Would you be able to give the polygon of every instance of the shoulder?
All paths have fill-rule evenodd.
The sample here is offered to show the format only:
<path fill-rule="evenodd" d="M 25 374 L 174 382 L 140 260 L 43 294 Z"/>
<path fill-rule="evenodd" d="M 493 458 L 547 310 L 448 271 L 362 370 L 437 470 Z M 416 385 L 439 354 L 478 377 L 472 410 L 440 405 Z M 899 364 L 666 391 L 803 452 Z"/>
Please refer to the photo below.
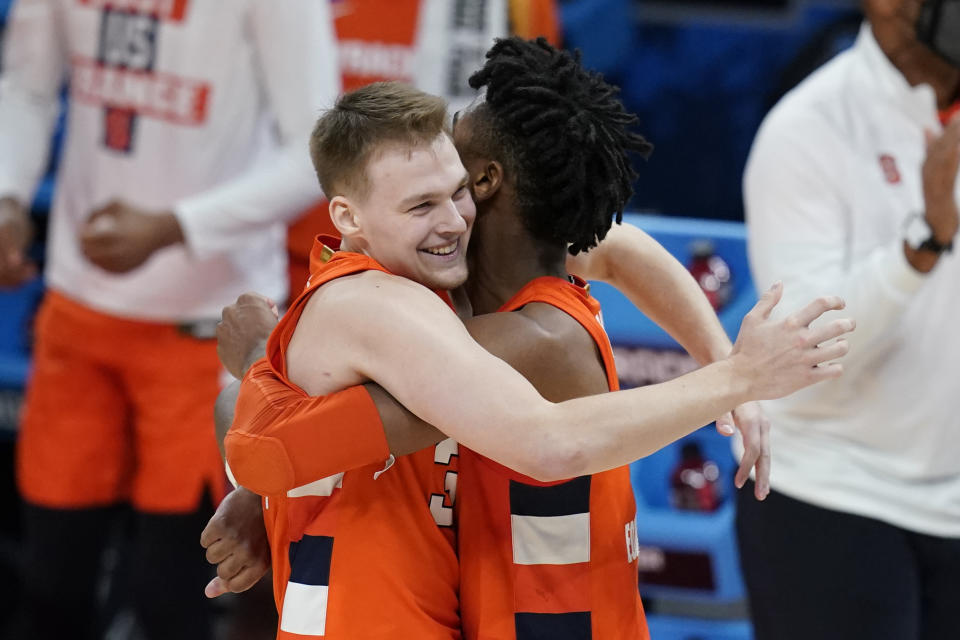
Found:
<path fill-rule="evenodd" d="M 410 314 L 448 309 L 445 304 L 436 294 L 425 287 L 406 278 L 375 270 L 370 270 L 335 279 L 320 286 L 305 304 L 302 319 L 322 319 L 326 322 L 354 322 L 363 318 L 362 326 L 372 326 Z"/>
<path fill-rule="evenodd" d="M 442 349 L 454 344 L 462 348 L 464 339 L 470 340 L 462 323 L 450 307 L 433 291 L 408 279 L 377 271 L 367 271 L 334 280 L 321 286 L 307 303 L 297 323 L 296 334 L 300 337 L 337 353 L 349 352 L 350 359 L 359 366 L 371 358 L 381 362 L 388 352 L 395 355 L 433 346 Z"/>

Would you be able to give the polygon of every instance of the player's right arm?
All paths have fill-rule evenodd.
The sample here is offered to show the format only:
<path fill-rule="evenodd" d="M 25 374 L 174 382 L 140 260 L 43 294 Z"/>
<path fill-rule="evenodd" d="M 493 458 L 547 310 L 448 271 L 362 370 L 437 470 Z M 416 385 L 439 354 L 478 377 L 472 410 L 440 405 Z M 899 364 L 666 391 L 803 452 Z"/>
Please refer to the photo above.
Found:
<path fill-rule="evenodd" d="M 852 330 L 852 321 L 838 320 L 811 331 L 807 325 L 825 312 L 844 306 L 838 298 L 822 298 L 782 320 L 770 320 L 770 313 L 780 299 L 781 287 L 771 288 L 747 317 L 731 356 L 680 378 L 658 385 L 553 404 L 544 400 L 520 374 L 479 346 L 441 300 L 422 286 L 394 277 L 377 274 L 336 289 L 338 297 L 314 297 L 305 309 L 287 353 L 290 379 L 311 395 L 327 392 L 332 376 L 345 385 L 373 379 L 413 413 L 462 443 L 521 473 L 545 481 L 607 470 L 646 456 L 745 401 L 778 397 L 842 373 L 839 364 L 816 367 L 845 355 L 845 341 L 821 348 L 817 346 Z"/>
<path fill-rule="evenodd" d="M 24 255 L 32 233 L 27 209 L 48 162 L 49 143 L 60 107 L 59 93 L 65 74 L 65 54 L 54 0 L 19 0 L 11 8 L 3 37 L 3 72 L 0 76 L 0 149 L 5 150 L 0 156 L 0 285 L 14 285 L 31 276 L 34 271 Z"/>

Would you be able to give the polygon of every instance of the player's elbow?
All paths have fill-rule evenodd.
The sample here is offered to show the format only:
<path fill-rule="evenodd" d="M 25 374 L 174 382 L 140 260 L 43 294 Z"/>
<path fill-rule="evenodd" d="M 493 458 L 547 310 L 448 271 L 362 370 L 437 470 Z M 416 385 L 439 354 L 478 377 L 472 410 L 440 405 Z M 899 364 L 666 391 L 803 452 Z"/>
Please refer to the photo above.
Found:
<path fill-rule="evenodd" d="M 585 473 L 587 466 L 587 456 L 578 442 L 549 436 L 532 448 L 533 454 L 529 462 L 529 469 L 522 472 L 540 482 L 554 482 L 579 476 Z"/>
<path fill-rule="evenodd" d="M 238 484 L 260 495 L 283 495 L 297 486 L 293 468 L 283 444 L 274 438 L 253 436 L 240 432 L 230 431 L 225 440 L 225 457 Z"/>

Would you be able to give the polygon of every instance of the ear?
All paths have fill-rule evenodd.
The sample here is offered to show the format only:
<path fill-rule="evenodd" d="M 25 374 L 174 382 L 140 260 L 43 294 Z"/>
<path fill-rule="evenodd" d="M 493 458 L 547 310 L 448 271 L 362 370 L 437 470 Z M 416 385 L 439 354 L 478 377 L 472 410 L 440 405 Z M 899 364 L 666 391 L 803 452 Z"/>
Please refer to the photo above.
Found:
<path fill-rule="evenodd" d="M 343 195 L 337 195 L 329 201 L 329 210 L 331 221 L 343 238 L 350 239 L 355 239 L 361 237 L 362 233 L 361 225 L 355 208 L 351 202 Z"/>
<path fill-rule="evenodd" d="M 491 160 L 482 165 L 479 169 L 471 173 L 471 178 L 472 182 L 471 187 L 474 197 L 477 202 L 481 202 L 490 199 L 499 191 L 503 184 L 504 178 L 504 172 L 503 167 L 499 162 Z"/>

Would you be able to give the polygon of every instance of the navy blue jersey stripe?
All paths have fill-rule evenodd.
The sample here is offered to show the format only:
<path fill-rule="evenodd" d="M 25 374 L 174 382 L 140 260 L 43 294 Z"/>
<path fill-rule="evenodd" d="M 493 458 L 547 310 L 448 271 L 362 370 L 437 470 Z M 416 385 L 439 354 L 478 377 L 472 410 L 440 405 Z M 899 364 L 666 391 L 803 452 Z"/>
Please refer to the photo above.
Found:
<path fill-rule="evenodd" d="M 322 586 L 329 586 L 330 567 L 334 537 L 304 535 L 299 541 L 291 543 L 289 547 L 289 554 L 291 569 L 289 581 L 307 585 Z"/>
<path fill-rule="evenodd" d="M 548 486 L 537 486 L 510 480 L 510 510 L 512 515 L 551 517 L 569 515 L 589 512 L 591 476 L 582 476 L 560 484 Z"/>
<path fill-rule="evenodd" d="M 591 612 L 570 612 L 556 614 L 534 613 L 515 613 L 515 620 L 516 640 L 592 640 Z"/>

